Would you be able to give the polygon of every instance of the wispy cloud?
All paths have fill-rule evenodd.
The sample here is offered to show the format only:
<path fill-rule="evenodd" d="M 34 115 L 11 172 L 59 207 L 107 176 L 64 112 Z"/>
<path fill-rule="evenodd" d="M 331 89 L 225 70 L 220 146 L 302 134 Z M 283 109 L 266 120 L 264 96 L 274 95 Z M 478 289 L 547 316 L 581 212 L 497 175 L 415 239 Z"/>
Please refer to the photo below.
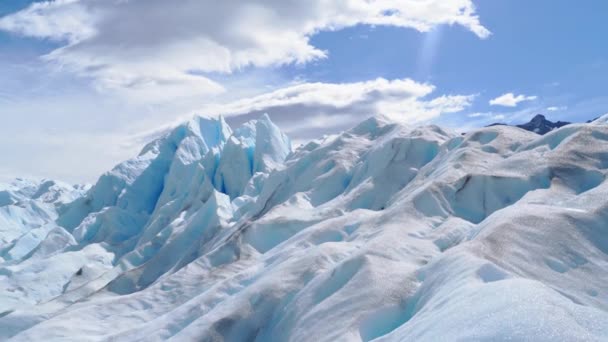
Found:
<path fill-rule="evenodd" d="M 500 96 L 489 101 L 489 104 L 494 106 L 515 107 L 520 103 L 526 101 L 532 101 L 538 98 L 537 96 L 517 95 L 511 93 L 507 93 Z"/>
<path fill-rule="evenodd" d="M 563 111 L 568 109 L 568 107 L 566 106 L 551 106 L 546 108 L 546 110 L 550 112 Z"/>

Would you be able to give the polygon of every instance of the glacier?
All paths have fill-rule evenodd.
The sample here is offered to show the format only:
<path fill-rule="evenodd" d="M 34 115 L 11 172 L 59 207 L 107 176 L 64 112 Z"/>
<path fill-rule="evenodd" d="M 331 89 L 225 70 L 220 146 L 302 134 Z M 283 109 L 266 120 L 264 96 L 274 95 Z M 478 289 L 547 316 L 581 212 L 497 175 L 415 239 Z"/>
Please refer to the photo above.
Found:
<path fill-rule="evenodd" d="M 33 182 L 22 180 L 0 187 L 0 341 L 418 341 L 607 341 L 608 335 L 608 128 L 606 116 L 590 123 L 566 125 L 541 135 L 511 126 L 493 126 L 473 130 L 463 135 L 434 125 L 410 126 L 381 117 L 370 118 L 350 130 L 293 148 L 290 141 L 266 114 L 233 130 L 223 118 L 195 117 L 144 147 L 140 154 L 102 175 L 94 186 L 72 186 L 52 181 Z"/>

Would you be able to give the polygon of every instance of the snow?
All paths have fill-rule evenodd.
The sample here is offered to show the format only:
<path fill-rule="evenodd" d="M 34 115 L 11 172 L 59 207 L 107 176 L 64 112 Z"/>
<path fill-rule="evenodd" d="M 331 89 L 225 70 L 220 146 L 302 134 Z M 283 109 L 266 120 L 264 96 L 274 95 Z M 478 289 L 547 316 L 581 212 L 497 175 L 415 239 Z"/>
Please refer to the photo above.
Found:
<path fill-rule="evenodd" d="M 54 222 L 57 218 L 58 214 L 67 204 L 78 198 L 88 190 L 88 186 L 76 185 L 74 186 L 51 180 L 35 180 L 17 179 L 9 184 L 0 184 L 0 260 L 18 260 L 30 252 L 45 236 L 54 226 Z M 45 226 L 47 228 L 39 228 Z"/>
<path fill-rule="evenodd" d="M 104 174 L 92 188 L 63 186 L 58 183 L 19 181 L 0 190 L 0 339 L 15 341 L 45 340 L 54 341 L 79 340 L 147 341 L 151 340 L 302 341 L 446 341 L 459 340 L 602 341 L 608 339 L 608 202 L 608 128 L 601 119 L 589 124 L 571 124 L 542 135 L 508 126 L 495 126 L 475 130 L 463 136 L 436 126 L 412 127 L 374 117 L 343 133 L 292 150 L 290 141 L 266 115 L 233 130 L 221 119 L 196 117 L 146 146 L 139 155 Z"/>
<path fill-rule="evenodd" d="M 599 124 L 604 124 L 608 123 L 608 113 L 607 113 L 593 121 L 592 123 Z"/>

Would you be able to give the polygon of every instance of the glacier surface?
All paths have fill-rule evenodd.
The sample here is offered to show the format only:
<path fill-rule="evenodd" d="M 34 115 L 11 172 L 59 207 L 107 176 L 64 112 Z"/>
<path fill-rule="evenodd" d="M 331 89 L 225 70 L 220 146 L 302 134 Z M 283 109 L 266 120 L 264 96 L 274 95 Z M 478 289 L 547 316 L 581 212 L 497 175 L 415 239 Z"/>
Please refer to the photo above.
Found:
<path fill-rule="evenodd" d="M 233 130 L 221 119 L 196 117 L 146 146 L 139 155 L 107 172 L 91 187 L 75 187 L 52 181 L 30 182 L 22 180 L 0 188 L 0 340 L 21 341 L 465 341 L 608 341 L 608 127 L 605 117 L 588 124 L 571 124 L 541 136 L 515 127 L 495 126 L 472 131 L 463 136 L 436 126 L 411 127 L 374 117 L 343 133 L 292 149 L 290 141 L 266 115 Z"/>

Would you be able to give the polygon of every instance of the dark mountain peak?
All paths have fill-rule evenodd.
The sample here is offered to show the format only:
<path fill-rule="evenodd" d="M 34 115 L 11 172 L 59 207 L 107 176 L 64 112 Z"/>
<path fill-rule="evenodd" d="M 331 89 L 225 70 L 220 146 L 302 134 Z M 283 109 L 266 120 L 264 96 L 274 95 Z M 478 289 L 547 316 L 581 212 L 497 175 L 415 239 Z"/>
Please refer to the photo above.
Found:
<path fill-rule="evenodd" d="M 534 116 L 530 122 L 533 123 L 540 123 L 546 121 L 548 121 L 545 116 L 541 114 L 538 114 Z"/>
<path fill-rule="evenodd" d="M 543 135 L 553 130 L 564 126 L 570 124 L 570 122 L 559 121 L 555 122 L 546 119 L 546 117 L 542 114 L 536 114 L 529 122 L 524 124 L 516 125 L 515 126 L 538 134 Z M 507 125 L 500 123 L 495 123 L 488 126 Z"/>

